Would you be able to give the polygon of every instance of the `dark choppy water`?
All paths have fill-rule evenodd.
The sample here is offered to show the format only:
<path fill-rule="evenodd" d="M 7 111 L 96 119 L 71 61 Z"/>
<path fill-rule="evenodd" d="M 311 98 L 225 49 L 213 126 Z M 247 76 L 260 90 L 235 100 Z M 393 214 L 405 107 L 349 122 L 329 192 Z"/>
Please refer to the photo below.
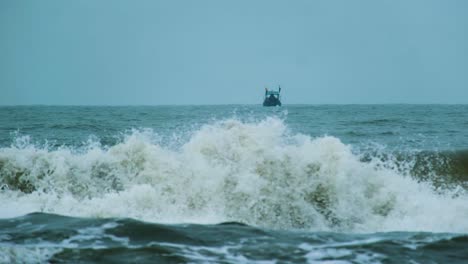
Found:
<path fill-rule="evenodd" d="M 172 263 L 198 262 L 221 263 L 257 262 L 278 263 L 294 262 L 375 263 L 463 263 L 468 256 L 468 193 L 468 105 L 386 105 L 298 106 L 267 108 L 257 106 L 172 106 L 150 107 L 0 107 L 0 262 L 51 263 L 99 262 Z"/>
<path fill-rule="evenodd" d="M 1 230 L 10 230 L 2 238 L 10 243 L 4 243 L 1 253 L 6 256 L 1 260 L 7 262 L 21 259 L 27 262 L 44 262 L 49 261 L 55 263 L 67 262 L 80 263 L 95 262 L 116 263 L 126 261 L 136 263 L 165 263 L 210 262 L 214 263 L 271 262 L 291 262 L 304 263 L 308 262 L 365 263 L 408 263 L 412 261 L 423 263 L 452 263 L 461 262 L 467 257 L 466 248 L 468 244 L 468 236 L 463 234 L 411 232 L 394 232 L 367 234 L 357 234 L 293 231 L 277 231 L 257 228 L 236 223 L 225 223 L 214 225 L 185 224 L 181 225 L 163 225 L 122 218 L 104 219 L 76 218 L 40 213 L 36 213 L 0 222 Z"/>

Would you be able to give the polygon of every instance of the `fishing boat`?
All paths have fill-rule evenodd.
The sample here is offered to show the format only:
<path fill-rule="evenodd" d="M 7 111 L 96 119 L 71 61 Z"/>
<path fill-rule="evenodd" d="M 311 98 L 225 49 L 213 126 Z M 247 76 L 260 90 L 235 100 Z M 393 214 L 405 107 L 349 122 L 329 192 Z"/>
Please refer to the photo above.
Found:
<path fill-rule="evenodd" d="M 271 91 L 266 88 L 265 89 L 265 95 L 263 103 L 263 106 L 281 106 L 280 96 L 281 88 L 280 86 L 278 90 L 278 91 L 271 90 Z"/>

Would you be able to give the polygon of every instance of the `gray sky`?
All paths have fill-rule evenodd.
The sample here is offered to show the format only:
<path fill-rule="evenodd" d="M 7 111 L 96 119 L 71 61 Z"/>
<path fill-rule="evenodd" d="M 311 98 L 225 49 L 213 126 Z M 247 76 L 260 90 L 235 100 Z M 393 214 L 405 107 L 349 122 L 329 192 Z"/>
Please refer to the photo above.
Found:
<path fill-rule="evenodd" d="M 108 105 L 127 104 L 261 104 L 264 87 L 283 86 L 283 103 L 468 103 L 468 0 L 432 0 L 280 1 L 227 1 L 213 0 L 181 1 L 49 0 L 0 0 L 0 104 L 103 104 Z"/>

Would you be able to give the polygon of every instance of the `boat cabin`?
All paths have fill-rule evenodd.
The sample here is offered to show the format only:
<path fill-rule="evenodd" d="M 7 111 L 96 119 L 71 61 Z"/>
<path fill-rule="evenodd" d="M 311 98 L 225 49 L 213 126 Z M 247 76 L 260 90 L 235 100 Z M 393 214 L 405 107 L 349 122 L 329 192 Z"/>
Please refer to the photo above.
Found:
<path fill-rule="evenodd" d="M 282 87 L 279 87 L 278 91 L 271 90 L 273 91 L 268 90 L 268 88 L 265 88 L 265 95 L 264 99 L 263 106 L 281 106 L 280 96 L 281 88 Z"/>

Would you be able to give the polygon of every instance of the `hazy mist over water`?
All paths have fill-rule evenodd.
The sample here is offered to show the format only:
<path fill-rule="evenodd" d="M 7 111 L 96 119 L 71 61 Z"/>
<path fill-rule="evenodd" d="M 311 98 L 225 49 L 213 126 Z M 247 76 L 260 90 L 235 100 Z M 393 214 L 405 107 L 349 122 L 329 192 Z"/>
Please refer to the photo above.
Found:
<path fill-rule="evenodd" d="M 66 2 L 53 0 L 43 1 L 0 1 L 0 104 L 7 105 L 27 104 L 92 105 L 232 104 L 259 104 L 265 86 L 272 88 L 283 85 L 285 104 L 369 103 L 468 103 L 468 51 L 467 19 L 468 2 L 462 0 L 446 1 L 431 0 L 395 1 L 250 1 L 221 2 L 212 0 L 192 1 L 82 1 Z"/>

